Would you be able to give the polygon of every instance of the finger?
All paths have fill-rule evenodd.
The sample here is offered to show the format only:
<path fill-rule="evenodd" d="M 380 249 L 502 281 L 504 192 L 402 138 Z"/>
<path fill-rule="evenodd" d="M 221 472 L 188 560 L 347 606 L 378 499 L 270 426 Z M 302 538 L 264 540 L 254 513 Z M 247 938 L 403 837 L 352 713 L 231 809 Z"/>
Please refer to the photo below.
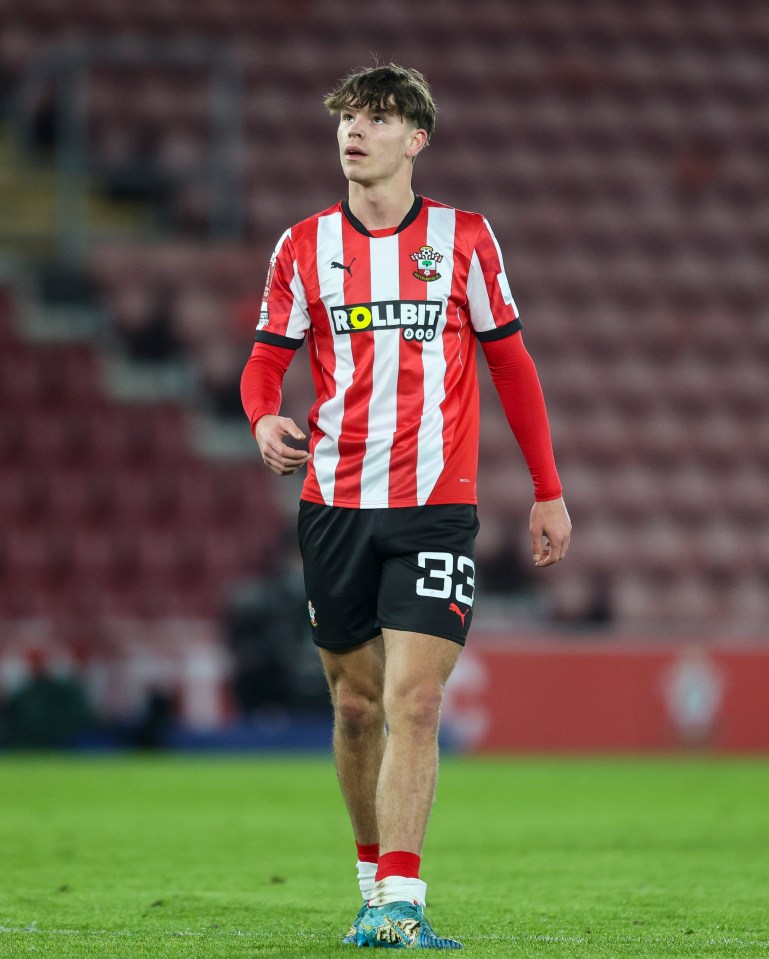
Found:
<path fill-rule="evenodd" d="M 289 436 L 294 439 L 298 440 L 302 440 L 306 439 L 306 435 L 291 418 L 285 417 L 281 417 L 275 422 L 274 426 L 277 435 L 276 438 L 280 439 L 285 436 Z"/>
<path fill-rule="evenodd" d="M 558 559 L 561 560 L 565 558 L 570 545 L 570 533 L 568 530 L 557 537 L 554 545 L 557 546 Z"/>
<path fill-rule="evenodd" d="M 303 460 L 296 462 L 286 462 L 284 461 L 279 464 L 279 468 L 283 474 L 295 473 L 296 472 L 306 465 L 308 460 L 303 459 Z"/>
<path fill-rule="evenodd" d="M 550 564 L 551 561 L 552 547 L 550 542 L 546 536 L 542 535 L 539 542 L 537 551 L 534 555 L 535 562 L 535 566 L 542 567 Z"/>
<path fill-rule="evenodd" d="M 283 476 L 292 474 L 297 472 L 304 464 L 288 465 L 274 461 L 272 462 L 265 460 L 265 463 L 270 470 L 278 475 Z"/>
<path fill-rule="evenodd" d="M 530 530 L 531 540 L 532 556 L 535 563 L 539 562 L 542 556 L 543 546 L 543 529 L 532 527 Z"/>
<path fill-rule="evenodd" d="M 266 417 L 257 425 L 256 438 L 260 445 L 275 447 L 286 437 L 301 441 L 306 439 L 306 435 L 291 419 L 285 418 L 271 418 L 265 424 Z"/>
<path fill-rule="evenodd" d="M 299 465 L 295 466 L 285 466 L 281 467 L 276 471 L 282 476 L 292 475 L 300 469 Z"/>
<path fill-rule="evenodd" d="M 306 451 L 300 450 L 296 450 L 286 447 L 281 444 L 280 449 L 276 450 L 272 449 L 266 449 L 263 455 L 263 460 L 267 466 L 282 475 L 295 472 L 308 462 L 312 456 Z"/>
<path fill-rule="evenodd" d="M 548 542 L 548 546 L 547 553 L 537 565 L 541 567 L 552 565 L 560 561 L 565 557 L 568 544 L 568 540 L 556 540 Z"/>
<path fill-rule="evenodd" d="M 292 448 L 281 444 L 279 448 L 273 451 L 276 457 L 285 461 L 306 462 L 310 457 L 309 452 L 305 450 Z"/>
<path fill-rule="evenodd" d="M 298 459 L 304 457 L 309 457 L 309 452 L 304 448 L 290 446 L 283 442 L 280 437 L 274 437 L 265 442 L 262 447 L 264 454 L 268 454 L 275 458 Z"/>

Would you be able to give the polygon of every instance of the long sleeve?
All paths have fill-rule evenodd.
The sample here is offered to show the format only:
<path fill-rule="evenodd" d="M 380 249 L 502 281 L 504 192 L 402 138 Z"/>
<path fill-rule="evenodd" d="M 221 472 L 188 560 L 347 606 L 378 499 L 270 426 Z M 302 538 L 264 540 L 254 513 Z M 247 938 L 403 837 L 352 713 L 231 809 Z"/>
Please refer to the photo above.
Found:
<path fill-rule="evenodd" d="M 500 339 L 481 342 L 495 387 L 500 397 L 508 422 L 521 449 L 533 480 L 536 501 L 555 500 L 562 495 L 562 489 L 555 463 L 548 419 L 544 398 L 534 362 L 524 345 L 522 335 L 517 333 Z"/>
<path fill-rule="evenodd" d="M 256 342 L 245 366 L 241 379 L 241 399 L 253 433 L 259 419 L 266 414 L 278 415 L 280 409 L 283 379 L 296 350 Z"/>

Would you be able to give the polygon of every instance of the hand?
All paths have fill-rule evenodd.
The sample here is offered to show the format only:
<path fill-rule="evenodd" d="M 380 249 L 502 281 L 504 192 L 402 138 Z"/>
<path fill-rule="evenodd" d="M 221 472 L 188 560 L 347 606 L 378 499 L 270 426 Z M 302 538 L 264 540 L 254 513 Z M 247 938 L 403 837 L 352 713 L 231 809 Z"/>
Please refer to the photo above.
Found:
<path fill-rule="evenodd" d="M 533 559 L 536 567 L 544 567 L 552 565 L 564 558 L 569 546 L 572 525 L 563 498 L 535 503 L 532 509 L 530 519 L 530 529 Z"/>
<path fill-rule="evenodd" d="M 272 415 L 264 415 L 258 420 L 255 431 L 255 437 L 260 449 L 264 463 L 274 472 L 279 475 L 289 475 L 295 473 L 311 459 L 311 455 L 308 451 L 295 449 L 285 444 L 284 439 L 287 436 L 297 440 L 303 440 L 307 438 L 291 418 Z"/>

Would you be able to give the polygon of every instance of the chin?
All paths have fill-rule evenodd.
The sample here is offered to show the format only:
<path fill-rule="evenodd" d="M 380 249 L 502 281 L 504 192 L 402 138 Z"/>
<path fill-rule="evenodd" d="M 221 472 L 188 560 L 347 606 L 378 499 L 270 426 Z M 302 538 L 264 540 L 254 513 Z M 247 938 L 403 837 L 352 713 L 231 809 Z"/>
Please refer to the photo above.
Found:
<path fill-rule="evenodd" d="M 351 182 L 365 186 L 369 184 L 371 178 L 368 178 L 356 170 L 345 170 L 345 175 L 349 182 Z"/>

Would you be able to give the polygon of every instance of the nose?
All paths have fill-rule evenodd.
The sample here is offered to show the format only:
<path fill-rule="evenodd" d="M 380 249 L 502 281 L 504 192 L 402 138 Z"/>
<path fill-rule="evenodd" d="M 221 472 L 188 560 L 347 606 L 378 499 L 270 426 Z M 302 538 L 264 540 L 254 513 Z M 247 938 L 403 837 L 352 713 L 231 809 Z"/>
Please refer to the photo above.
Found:
<path fill-rule="evenodd" d="M 351 122 L 348 128 L 348 137 L 362 137 L 362 132 L 360 125 L 359 118 L 355 117 Z"/>

